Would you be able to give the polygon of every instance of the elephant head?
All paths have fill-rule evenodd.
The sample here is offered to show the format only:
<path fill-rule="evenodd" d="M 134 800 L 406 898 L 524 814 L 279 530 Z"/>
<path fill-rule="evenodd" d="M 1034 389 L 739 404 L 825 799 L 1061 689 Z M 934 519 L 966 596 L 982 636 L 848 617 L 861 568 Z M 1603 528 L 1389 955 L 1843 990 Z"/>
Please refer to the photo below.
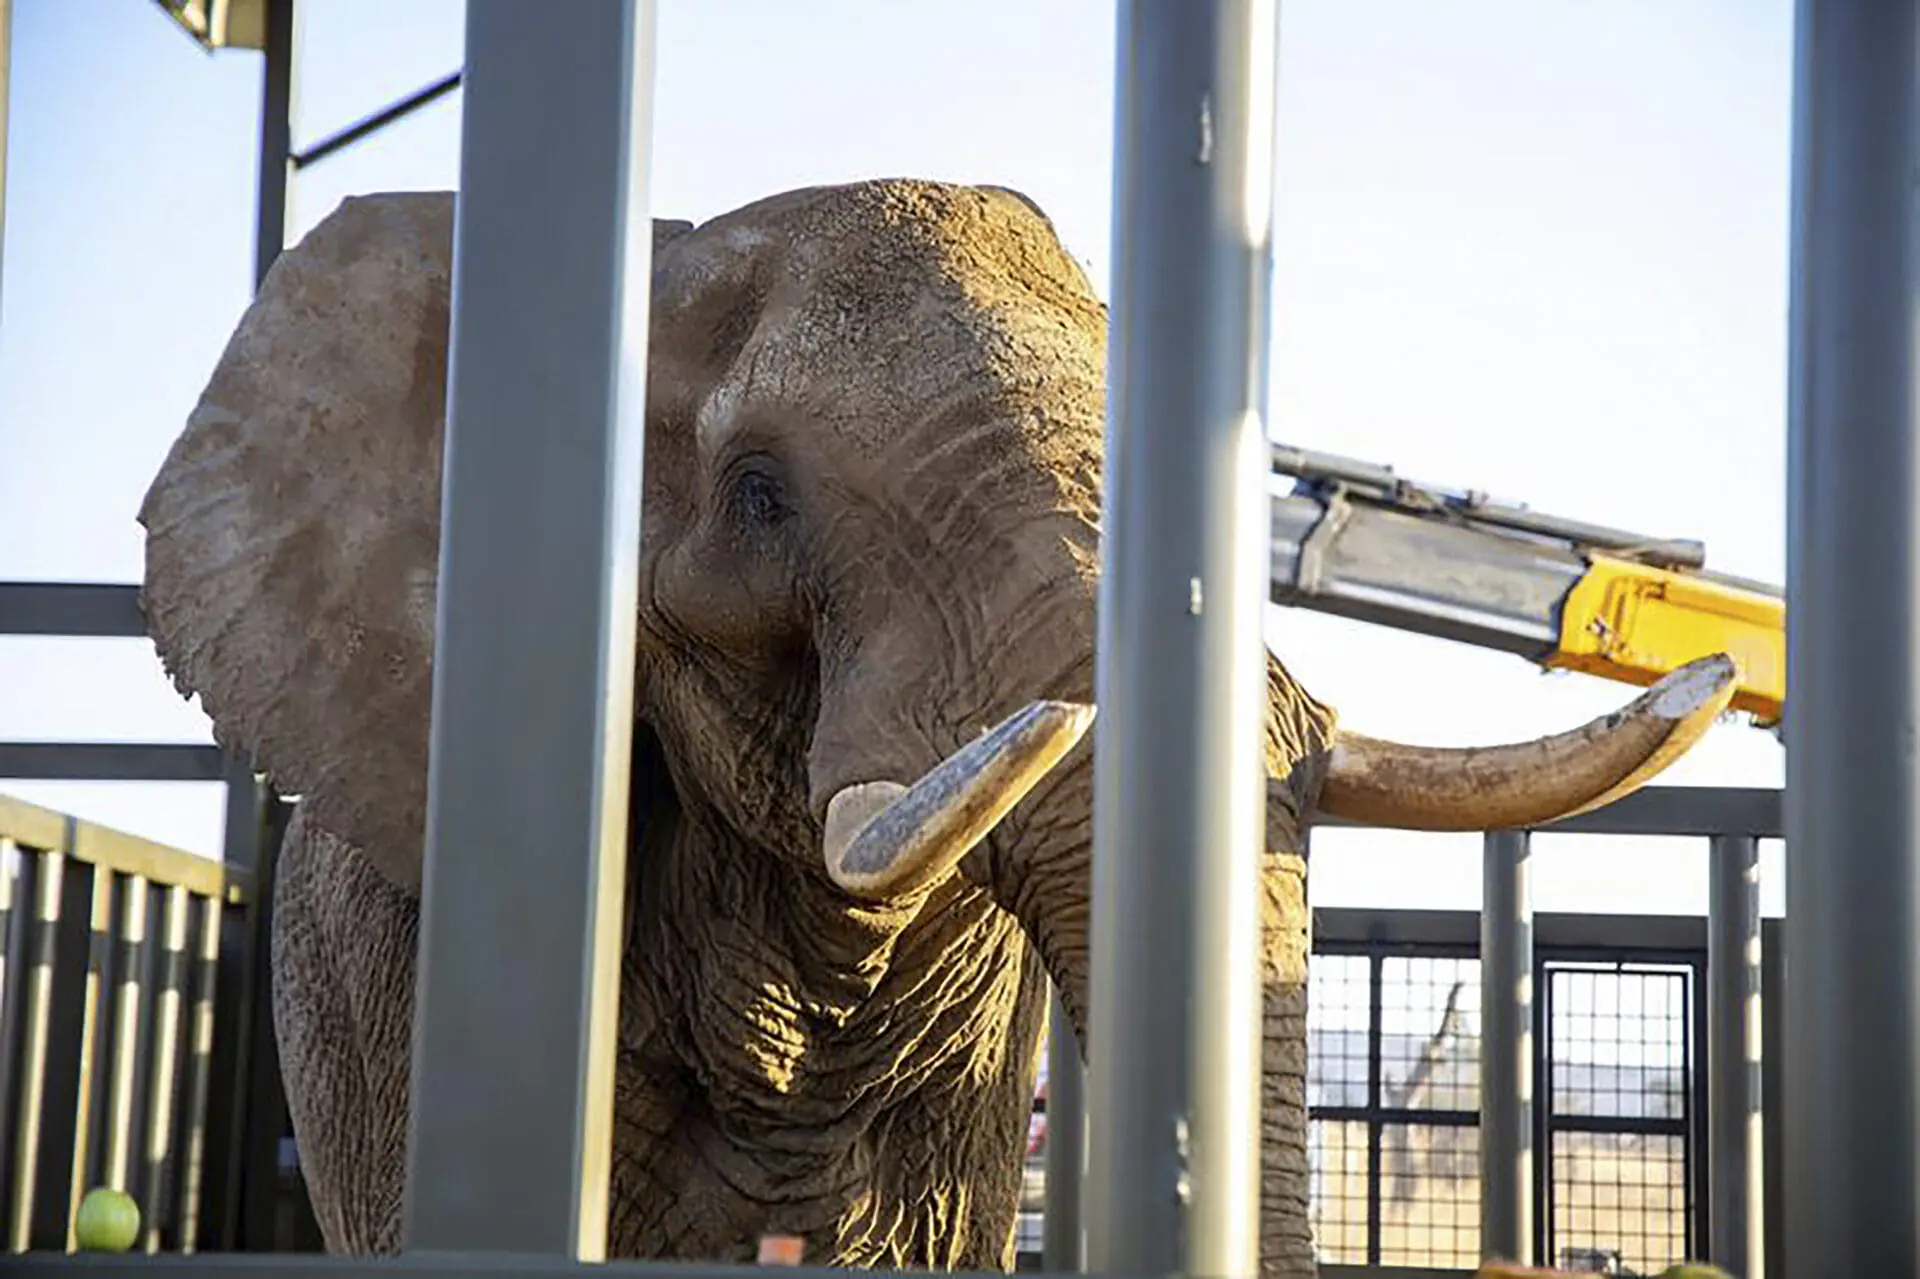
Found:
<path fill-rule="evenodd" d="M 1010 191 L 895 179 L 795 191 L 700 224 L 655 224 L 637 686 L 639 821 L 664 845 L 641 869 L 664 903 L 677 877 L 774 876 L 823 941 L 793 942 L 765 967 L 785 980 L 818 961 L 864 972 L 853 1003 L 908 966 L 891 996 L 891 1021 L 954 1013 L 915 1002 L 953 952 L 901 940 L 972 909 L 1016 921 L 985 962 L 1016 967 L 1036 948 L 1080 1027 L 1085 1000 L 1091 821 L 1091 714 L 1105 398 L 1106 313 L 1041 212 Z M 315 824 L 361 852 L 400 893 L 418 893 L 424 812 L 453 196 L 405 193 L 349 200 L 278 262 L 249 310 L 141 508 L 148 535 L 144 603 L 157 647 L 182 692 L 199 693 L 222 741 L 251 755 Z M 1303 832 L 1317 811 L 1417 830 L 1533 825 L 1631 791 L 1685 750 L 1727 703 L 1732 673 L 1722 658 L 1688 669 L 1603 721 L 1542 741 L 1465 750 L 1404 746 L 1348 732 L 1272 658 L 1269 663 L 1268 1094 L 1266 1248 L 1275 1270 L 1305 1261 Z M 1004 1036 L 1016 1010 L 979 997 L 947 1036 Z M 1027 1078 L 1036 984 L 1018 992 Z M 1010 1169 L 1020 1156 L 1015 1126 L 1003 1154 Z"/>

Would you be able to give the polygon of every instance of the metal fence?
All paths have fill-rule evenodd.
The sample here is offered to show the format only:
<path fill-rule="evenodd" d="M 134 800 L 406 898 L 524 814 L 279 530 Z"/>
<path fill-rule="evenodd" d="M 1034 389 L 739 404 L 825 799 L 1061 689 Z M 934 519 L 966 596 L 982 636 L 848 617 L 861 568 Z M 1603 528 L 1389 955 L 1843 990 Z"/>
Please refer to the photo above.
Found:
<path fill-rule="evenodd" d="M 1532 1064 L 1543 1103 L 1530 1116 L 1537 1161 L 1527 1192 L 1534 1202 L 1534 1254 L 1545 1263 L 1615 1275 L 1654 1274 L 1676 1259 L 1702 1254 L 1710 1233 L 1708 920 L 1700 917 L 1544 914 L 1533 917 L 1535 1005 Z M 1316 911 L 1308 1025 L 1311 1209 L 1324 1274 L 1469 1274 L 1481 1261 L 1480 1078 L 1482 1040 L 1479 914 L 1465 911 L 1325 909 Z M 1046 1153 L 1044 1136 L 1028 1157 L 1030 1214 L 1022 1223 L 1022 1266 L 1039 1269 Z M 1779 1169 L 1768 1165 L 1765 1203 L 1745 1206 L 1765 1216 L 1772 1273 L 1779 1273 Z M 1762 1060 L 1766 1115 L 1779 1115 L 1779 1051 L 1775 1044 Z M 1639 819 L 1669 815 L 1690 798 L 1684 791 L 1662 790 L 1640 804 Z M 1778 920 L 1762 929 L 1765 963 L 1778 969 Z M 1777 1035 L 1778 974 L 1767 989 L 1767 1019 Z M 1725 808 L 1723 792 L 1692 796 L 1707 809 Z M 1778 1142 L 1777 1122 L 1768 1119 L 1767 1144 Z M 1722 1186 L 1723 1201 L 1740 1187 Z"/>
<path fill-rule="evenodd" d="M 300 1192 L 272 1034 L 266 962 L 273 857 L 290 808 L 216 747 L 187 743 L 0 742 L 0 780 L 225 782 L 228 796 L 222 860 L 215 861 L 0 795 L 0 1153 L 0 1219 L 6 1222 L 4 1251 L 68 1248 L 78 1197 L 97 1184 L 125 1190 L 140 1204 L 147 1251 L 278 1250 L 317 1246 L 317 1233 Z M 115 584 L 0 583 L 0 636 L 146 639 L 135 587 Z"/>
<path fill-rule="evenodd" d="M 1474 926 L 1472 919 L 1402 919 L 1340 911 L 1324 921 L 1312 972 L 1309 1075 L 1315 1233 L 1323 1259 L 1339 1264 L 1472 1268 L 1480 1261 L 1479 1085 L 1481 969 L 1473 945 L 1447 940 Z M 1704 948 L 1675 949 L 1656 921 L 1618 917 L 1605 920 L 1614 943 L 1602 948 L 1560 945 L 1549 928 L 1537 943 L 1536 987 L 1545 993 L 1537 1015 L 1536 1075 L 1549 1102 L 1537 1111 L 1537 1147 L 1543 1154 L 1534 1186 L 1540 1256 L 1564 1264 L 1626 1266 L 1645 1274 L 1696 1252 L 1703 1233 L 1704 1074 L 1695 1068 L 1703 1037 Z M 1366 940 L 1376 930 L 1428 940 Z"/>
<path fill-rule="evenodd" d="M 202 1241 L 224 1239 L 231 1188 L 223 1156 L 235 1134 L 225 1098 L 237 1091 L 236 1029 L 244 1036 L 247 984 L 257 967 L 233 940 L 249 902 L 247 878 L 217 864 L 0 795 L 0 1101 L 5 1107 L 7 1141 L 0 1151 L 0 1199 L 5 1205 L 7 1250 L 71 1249 L 75 1205 L 88 1188 L 104 1185 L 127 1192 L 140 1206 L 145 1250 L 195 1251 Z"/>

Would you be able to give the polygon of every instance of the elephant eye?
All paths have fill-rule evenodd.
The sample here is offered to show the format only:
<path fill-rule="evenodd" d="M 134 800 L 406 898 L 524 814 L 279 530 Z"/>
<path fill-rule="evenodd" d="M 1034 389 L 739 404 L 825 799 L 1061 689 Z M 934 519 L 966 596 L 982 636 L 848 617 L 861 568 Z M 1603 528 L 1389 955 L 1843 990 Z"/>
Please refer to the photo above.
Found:
<path fill-rule="evenodd" d="M 767 528 L 779 523 L 787 513 L 780 484 L 775 478 L 760 469 L 745 469 L 738 473 L 731 486 L 729 504 L 732 515 L 740 525 L 750 528 Z"/>

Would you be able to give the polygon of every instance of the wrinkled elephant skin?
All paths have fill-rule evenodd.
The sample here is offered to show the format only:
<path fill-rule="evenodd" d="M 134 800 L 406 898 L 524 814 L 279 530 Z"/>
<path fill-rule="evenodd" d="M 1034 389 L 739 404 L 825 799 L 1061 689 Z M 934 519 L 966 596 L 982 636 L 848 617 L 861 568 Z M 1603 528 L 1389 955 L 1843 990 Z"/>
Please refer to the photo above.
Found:
<path fill-rule="evenodd" d="M 701 224 L 655 224 L 633 797 L 641 848 L 630 885 L 617 1072 L 610 1256 L 751 1261 L 762 1233 L 804 1235 L 810 1263 L 1008 1268 L 1048 971 L 1084 1030 L 1091 808 L 1090 723 L 1102 472 L 1106 314 L 1041 213 L 1013 192 L 902 180 L 797 190 Z M 329 1248 L 359 1254 L 398 1247 L 428 731 L 453 197 L 401 193 L 349 200 L 274 266 L 144 501 L 148 625 L 174 681 L 299 804 L 278 880 L 273 956 L 276 1025 L 303 1161 Z M 1304 1101 L 1307 918 L 1302 833 L 1316 806 L 1383 809 L 1409 826 L 1540 819 L 1629 790 L 1686 747 L 1724 701 L 1725 671 L 1709 667 L 1566 739 L 1450 755 L 1353 737 L 1272 658 L 1269 663 L 1262 1271 L 1311 1274 Z"/>

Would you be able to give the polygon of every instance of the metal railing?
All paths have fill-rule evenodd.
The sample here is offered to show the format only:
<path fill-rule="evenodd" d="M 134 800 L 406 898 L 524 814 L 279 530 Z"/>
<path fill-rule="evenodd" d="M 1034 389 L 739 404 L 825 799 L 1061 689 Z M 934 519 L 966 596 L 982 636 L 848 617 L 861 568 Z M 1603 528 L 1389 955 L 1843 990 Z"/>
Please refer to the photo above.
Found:
<path fill-rule="evenodd" d="M 249 905 L 248 876 L 218 863 L 0 795 L 0 1102 L 4 1102 L 6 1143 L 0 1150 L 0 1203 L 4 1203 L 7 1251 L 72 1249 L 76 1203 L 93 1186 L 124 1190 L 140 1207 L 144 1250 L 195 1251 L 204 1240 L 223 1237 L 225 1151 L 232 1135 L 220 1099 L 236 1090 L 233 1026 L 245 1020 L 244 990 L 255 966 L 231 944 L 235 918 Z"/>
<path fill-rule="evenodd" d="M 77 1198 L 96 1184 L 127 1190 L 142 1207 L 144 1248 L 173 1251 L 282 1249 L 315 1237 L 293 1167 L 281 1155 L 289 1129 L 272 1031 L 266 963 L 271 881 L 280 832 L 290 811 L 243 764 L 202 743 L 0 742 L 0 787 L 7 781 L 222 782 L 226 790 L 225 832 L 218 862 L 0 794 L 0 1132 L 0 1219 L 6 1223 L 4 1251 L 69 1247 Z M 132 585 L 0 582 L 0 636 L 147 639 L 136 588 Z"/>

